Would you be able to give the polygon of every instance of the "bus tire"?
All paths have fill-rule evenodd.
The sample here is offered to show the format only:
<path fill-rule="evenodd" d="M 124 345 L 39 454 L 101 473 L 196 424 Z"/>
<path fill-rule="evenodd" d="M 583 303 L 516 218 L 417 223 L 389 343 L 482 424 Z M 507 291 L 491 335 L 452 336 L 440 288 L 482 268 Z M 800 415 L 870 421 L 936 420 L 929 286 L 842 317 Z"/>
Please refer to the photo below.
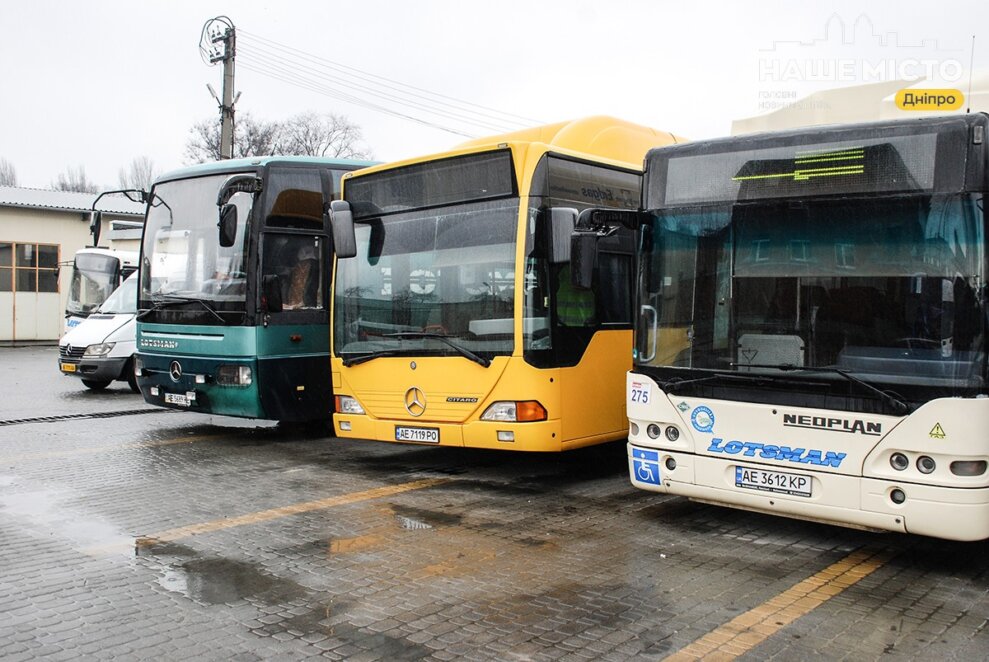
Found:
<path fill-rule="evenodd" d="M 91 380 L 83 379 L 82 382 L 85 387 L 93 391 L 101 391 L 105 389 L 111 382 L 102 380 Z"/>

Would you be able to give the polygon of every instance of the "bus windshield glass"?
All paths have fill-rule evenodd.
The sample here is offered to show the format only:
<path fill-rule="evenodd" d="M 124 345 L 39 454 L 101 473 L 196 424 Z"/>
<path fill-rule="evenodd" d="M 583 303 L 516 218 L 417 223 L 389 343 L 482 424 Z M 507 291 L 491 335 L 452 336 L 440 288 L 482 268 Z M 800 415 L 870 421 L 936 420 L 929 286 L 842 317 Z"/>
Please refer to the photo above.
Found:
<path fill-rule="evenodd" d="M 837 380 L 854 378 L 903 393 L 912 388 L 918 401 L 936 395 L 975 394 L 985 389 L 986 273 L 984 200 L 982 194 L 917 194 L 807 197 L 671 206 L 652 212 L 643 232 L 639 284 L 641 317 L 635 352 L 637 365 L 767 375 L 787 373 L 788 379 Z"/>
<path fill-rule="evenodd" d="M 513 315 L 515 240 L 519 209 L 517 197 L 493 201 L 483 201 L 388 215 L 356 224 L 357 257 L 338 261 L 335 284 L 335 351 L 346 360 L 380 352 L 426 354 L 450 354 L 453 348 L 429 334 L 443 335 L 464 349 L 486 356 L 510 354 L 513 348 Z"/>
<path fill-rule="evenodd" d="M 98 313 L 115 315 L 120 314 L 135 314 L 137 311 L 137 283 L 138 279 L 136 273 L 128 278 L 118 287 L 112 293 L 98 308 Z"/>
<path fill-rule="evenodd" d="M 357 177 L 345 183 L 345 199 L 351 203 L 356 223 L 357 257 L 338 261 L 335 283 L 335 352 L 347 361 L 401 353 L 478 355 L 484 359 L 513 352 L 515 253 L 519 206 L 510 150 L 497 150 L 420 163 Z"/>
<path fill-rule="evenodd" d="M 166 182 L 157 185 L 152 192 L 143 242 L 143 267 L 146 271 L 141 280 L 141 308 L 151 308 L 164 302 L 192 299 L 208 302 L 210 307 L 219 311 L 244 311 L 246 298 L 246 248 L 247 224 L 253 200 L 250 193 L 238 192 L 229 200 L 238 208 L 238 222 L 234 244 L 229 247 L 220 247 L 217 226 L 218 218 L 217 191 L 231 174 L 226 174 Z"/>
<path fill-rule="evenodd" d="M 120 260 L 116 256 L 93 254 L 80 254 L 75 257 L 69 294 L 66 309 L 69 314 L 88 314 L 100 305 L 107 298 L 117 285 L 117 275 L 120 268 Z"/>

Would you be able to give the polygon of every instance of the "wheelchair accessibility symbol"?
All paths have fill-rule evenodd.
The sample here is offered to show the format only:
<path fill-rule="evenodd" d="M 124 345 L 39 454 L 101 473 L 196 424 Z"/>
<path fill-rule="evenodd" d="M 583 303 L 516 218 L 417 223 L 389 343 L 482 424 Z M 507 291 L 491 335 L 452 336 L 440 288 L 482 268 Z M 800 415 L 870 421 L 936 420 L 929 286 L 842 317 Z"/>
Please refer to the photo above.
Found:
<path fill-rule="evenodd" d="M 634 467 L 636 479 L 640 482 L 658 485 L 660 484 L 659 465 L 651 463 L 634 460 Z"/>
<path fill-rule="evenodd" d="M 632 457 L 633 461 L 632 465 L 633 479 L 638 482 L 656 485 L 661 485 L 659 465 L 659 453 L 655 451 L 648 451 L 634 447 Z"/>

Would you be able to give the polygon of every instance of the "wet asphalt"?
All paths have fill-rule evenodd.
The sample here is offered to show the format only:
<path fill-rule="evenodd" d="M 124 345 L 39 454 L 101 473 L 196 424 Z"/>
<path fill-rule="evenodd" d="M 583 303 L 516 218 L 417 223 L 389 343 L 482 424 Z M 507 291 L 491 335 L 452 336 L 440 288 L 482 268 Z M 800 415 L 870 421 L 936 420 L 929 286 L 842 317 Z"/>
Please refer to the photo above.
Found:
<path fill-rule="evenodd" d="M 950 543 L 913 536 L 870 533 L 725 509 L 634 489 L 629 484 L 623 443 L 555 455 L 529 455 L 338 440 L 329 432 L 150 408 L 122 382 L 98 394 L 58 372 L 55 347 L 0 348 L 0 659 L 103 659 L 594 660 L 728 659 L 969 660 L 989 658 L 989 543 Z"/>

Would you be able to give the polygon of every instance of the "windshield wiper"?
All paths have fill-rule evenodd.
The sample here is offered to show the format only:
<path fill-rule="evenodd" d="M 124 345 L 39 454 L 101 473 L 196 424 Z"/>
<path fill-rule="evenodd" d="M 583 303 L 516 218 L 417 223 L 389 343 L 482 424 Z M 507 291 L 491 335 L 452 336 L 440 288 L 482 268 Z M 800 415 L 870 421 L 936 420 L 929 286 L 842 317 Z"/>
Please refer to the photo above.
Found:
<path fill-rule="evenodd" d="M 744 375 L 733 373 L 719 372 L 719 373 L 691 379 L 683 379 L 675 377 L 663 382 L 656 381 L 663 391 L 671 395 L 670 390 L 678 387 L 717 380 L 736 381 L 742 381 L 748 383 L 755 381 L 764 381 L 767 376 L 771 379 L 771 376 L 755 375 Z"/>
<path fill-rule="evenodd" d="M 384 334 L 384 337 L 392 337 L 402 339 L 435 339 L 439 340 L 455 350 L 462 356 L 479 364 L 484 367 L 488 367 L 491 362 L 489 359 L 480 356 L 468 349 L 452 341 L 450 336 L 442 334 L 426 332 L 398 332 L 394 333 Z"/>
<path fill-rule="evenodd" d="M 808 367 L 785 363 L 781 364 L 748 364 L 732 363 L 732 367 L 748 367 L 762 369 L 774 369 L 786 372 L 821 372 L 837 374 L 854 384 L 878 396 L 880 400 L 891 408 L 894 414 L 903 415 L 911 413 L 911 406 L 893 393 L 881 389 L 839 368 L 830 366 L 816 367 Z"/>
<path fill-rule="evenodd" d="M 138 314 L 135 318 L 140 319 L 152 312 L 160 310 L 175 305 L 194 302 L 199 304 L 210 313 L 224 325 L 227 324 L 226 320 L 211 306 L 205 301 L 199 298 L 182 296 L 170 294 L 159 295 L 159 298 L 153 298 L 153 307 Z"/>
<path fill-rule="evenodd" d="M 370 361 L 381 357 L 394 356 L 398 355 L 402 353 L 395 350 L 380 350 L 382 351 L 371 352 L 354 356 L 344 357 L 342 362 L 344 366 L 348 367 Z"/>

